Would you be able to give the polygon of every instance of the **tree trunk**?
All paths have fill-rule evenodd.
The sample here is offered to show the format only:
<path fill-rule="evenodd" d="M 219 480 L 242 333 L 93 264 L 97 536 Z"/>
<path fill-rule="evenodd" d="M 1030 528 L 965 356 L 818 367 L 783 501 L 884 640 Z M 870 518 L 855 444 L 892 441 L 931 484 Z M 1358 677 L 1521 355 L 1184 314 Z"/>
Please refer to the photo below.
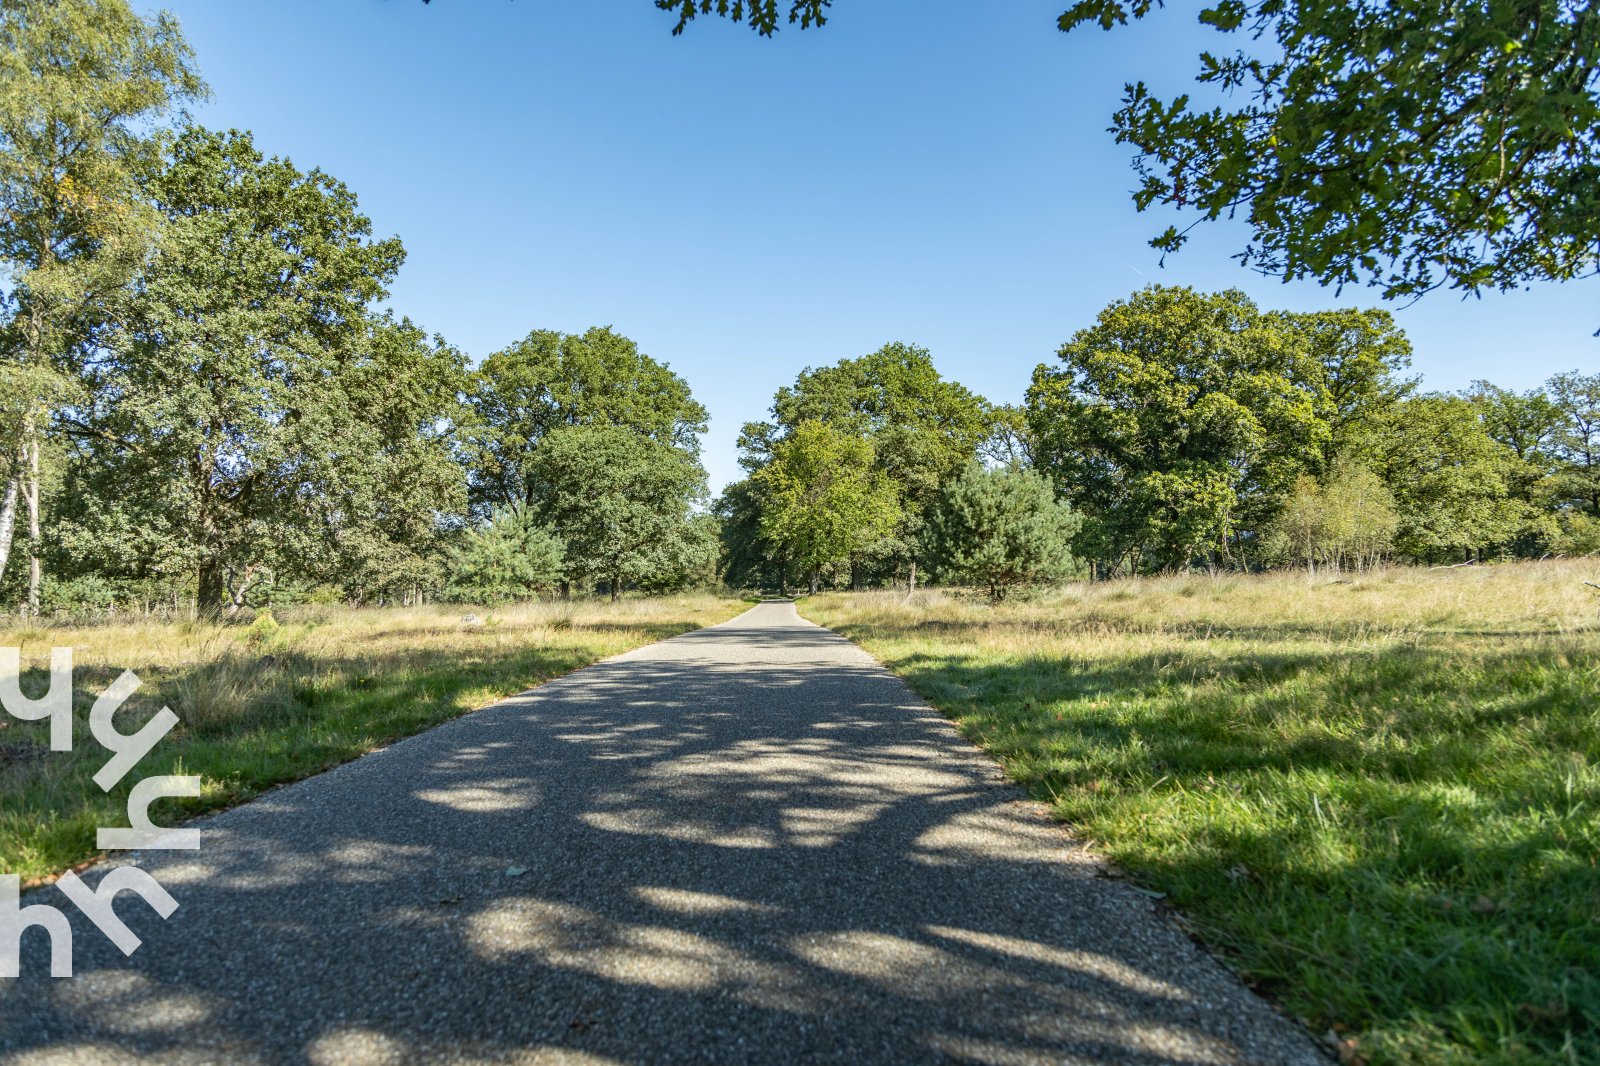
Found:
<path fill-rule="evenodd" d="M 16 513 L 19 491 L 19 477 L 13 477 L 7 482 L 3 499 L 0 502 L 0 579 L 3 579 L 13 541 Z"/>
<path fill-rule="evenodd" d="M 851 585 L 852 591 L 861 591 L 864 586 L 864 569 L 858 559 L 852 558 L 850 563 L 851 571 Z"/>
<path fill-rule="evenodd" d="M 29 457 L 28 476 L 25 495 L 28 506 L 29 524 L 29 553 L 30 571 L 27 603 L 29 613 L 34 616 L 40 615 L 41 606 L 42 567 L 40 557 L 41 527 L 40 502 L 40 456 L 36 430 L 29 426 L 29 435 L 31 442 L 27 445 Z"/>
<path fill-rule="evenodd" d="M 814 567 L 810 573 L 809 586 L 810 595 L 816 595 L 820 587 L 820 567 Z"/>
<path fill-rule="evenodd" d="M 202 562 L 199 568 L 196 589 L 196 612 L 203 617 L 208 617 L 219 613 L 224 605 L 226 592 L 224 575 L 221 566 L 217 561 L 209 559 Z"/>
<path fill-rule="evenodd" d="M 908 598 L 914 594 L 916 590 L 917 580 L 917 563 L 915 559 L 912 559 L 909 564 L 908 587 Z"/>
<path fill-rule="evenodd" d="M 615 603 L 620 600 L 622 580 L 619 569 L 613 572 L 610 581 L 610 602 Z"/>

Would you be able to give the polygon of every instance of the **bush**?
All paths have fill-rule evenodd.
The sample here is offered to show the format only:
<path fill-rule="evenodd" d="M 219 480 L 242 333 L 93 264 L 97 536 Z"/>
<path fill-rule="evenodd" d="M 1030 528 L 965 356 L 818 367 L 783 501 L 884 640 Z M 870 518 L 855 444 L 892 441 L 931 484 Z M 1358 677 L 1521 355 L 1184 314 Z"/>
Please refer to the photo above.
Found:
<path fill-rule="evenodd" d="M 270 610 L 263 610 L 257 614 L 248 628 L 247 639 L 250 643 L 258 645 L 267 644 L 278 635 L 282 628 Z"/>
<path fill-rule="evenodd" d="M 121 590 L 111 582 L 97 575 L 90 574 L 68 579 L 46 579 L 41 589 L 42 608 L 45 612 L 79 616 L 114 611 L 121 596 Z"/>
<path fill-rule="evenodd" d="M 1081 518 L 1066 503 L 1057 501 L 1050 479 L 1035 471 L 1016 468 L 988 470 L 973 465 L 947 486 L 930 523 L 930 539 L 937 573 L 947 579 L 977 583 L 987 587 L 991 600 L 999 601 L 1016 585 L 1066 578 L 1081 568 L 1071 551 L 1071 541 L 1081 525 Z"/>
<path fill-rule="evenodd" d="M 533 598 L 541 591 L 555 587 L 563 577 L 565 546 L 550 530 L 536 522 L 527 507 L 519 506 L 497 512 L 488 525 L 465 533 L 464 542 L 452 552 L 447 597 L 457 602 L 495 604 Z"/>
<path fill-rule="evenodd" d="M 1390 552 L 1400 521 L 1393 496 L 1372 470 L 1337 460 L 1324 485 L 1302 475 L 1266 536 L 1267 557 L 1299 563 L 1314 572 L 1318 563 L 1335 571 L 1347 567 L 1362 571 L 1376 565 Z"/>
<path fill-rule="evenodd" d="M 1571 556 L 1586 556 L 1600 554 L 1600 521 L 1593 516 L 1579 513 L 1570 513 L 1561 518 L 1559 533 L 1552 539 L 1551 548 L 1555 554 Z"/>

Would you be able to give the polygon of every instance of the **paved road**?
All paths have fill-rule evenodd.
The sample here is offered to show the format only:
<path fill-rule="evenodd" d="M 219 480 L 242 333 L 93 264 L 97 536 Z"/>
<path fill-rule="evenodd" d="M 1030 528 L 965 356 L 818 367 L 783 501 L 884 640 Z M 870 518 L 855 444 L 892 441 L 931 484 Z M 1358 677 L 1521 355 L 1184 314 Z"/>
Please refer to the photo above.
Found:
<path fill-rule="evenodd" d="M 203 850 L 137 856 L 182 903 L 165 923 L 128 895 L 119 909 L 146 944 L 130 959 L 78 922 L 75 979 L 0 981 L 0 1062 L 166 1062 L 190 1063 L 643 1062 L 1322 1063 L 1312 1046 L 1154 912 L 1151 901 L 1125 885 L 1096 878 L 1096 864 L 941 719 L 850 642 L 800 619 L 788 603 L 767 603 L 732 621 L 609 660 L 203 822 Z M 43 935 L 27 934 L 23 973 L 43 973 Z"/>

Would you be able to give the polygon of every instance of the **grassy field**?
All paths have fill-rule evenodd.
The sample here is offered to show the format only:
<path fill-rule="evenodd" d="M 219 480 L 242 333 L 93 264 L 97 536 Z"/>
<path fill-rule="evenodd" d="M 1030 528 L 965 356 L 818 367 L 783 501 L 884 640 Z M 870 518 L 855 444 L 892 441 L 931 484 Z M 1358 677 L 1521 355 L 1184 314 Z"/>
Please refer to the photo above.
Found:
<path fill-rule="evenodd" d="M 199 800 L 164 800 L 152 811 L 158 824 L 170 823 L 179 807 L 190 813 L 237 804 L 268 787 L 312 774 L 601 658 L 733 616 L 748 605 L 727 597 L 694 595 L 638 600 L 520 605 L 485 613 L 470 625 L 460 607 L 386 609 L 303 608 L 280 617 L 281 625 L 125 624 L 83 627 L 0 628 L 0 647 L 22 647 L 25 665 L 24 693 L 43 694 L 51 646 L 75 648 L 77 739 L 72 753 L 49 753 L 47 723 L 22 723 L 0 714 L 0 871 L 37 880 L 94 857 L 96 826 L 126 825 L 126 791 L 141 778 L 166 773 L 202 775 L 204 794 Z M 145 683 L 117 715 L 118 730 L 131 734 L 163 703 L 180 715 L 181 723 L 108 795 L 90 780 L 107 757 L 88 735 L 87 714 L 94 697 L 124 669 L 134 670 Z"/>
<path fill-rule="evenodd" d="M 863 643 L 1140 884 L 1165 895 L 1194 933 L 1229 960 L 1246 979 L 1320 1034 L 1334 1033 L 1346 1061 L 1376 1063 L 1600 1063 L 1600 595 L 1581 582 L 1600 579 L 1600 562 L 1548 562 L 1439 571 L 1399 570 L 1359 576 L 1182 577 L 1074 586 L 1001 607 L 954 595 L 834 594 L 805 601 L 804 614 Z"/>

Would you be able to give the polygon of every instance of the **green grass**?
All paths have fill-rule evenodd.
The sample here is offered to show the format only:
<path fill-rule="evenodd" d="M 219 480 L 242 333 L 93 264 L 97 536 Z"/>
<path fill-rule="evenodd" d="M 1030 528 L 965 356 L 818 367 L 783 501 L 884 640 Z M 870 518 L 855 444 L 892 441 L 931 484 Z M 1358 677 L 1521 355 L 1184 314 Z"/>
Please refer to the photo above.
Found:
<path fill-rule="evenodd" d="M 25 661 L 42 667 L 24 672 L 23 691 L 38 696 L 45 689 L 50 646 L 75 648 L 75 744 L 72 753 L 49 753 L 47 723 L 22 723 L 0 714 L 0 871 L 38 881 L 96 857 L 96 827 L 126 825 L 126 795 L 135 782 L 159 774 L 199 774 L 204 788 L 200 799 L 163 800 L 151 811 L 158 825 L 241 802 L 269 787 L 317 773 L 493 701 L 622 651 L 732 617 L 747 606 L 729 597 L 684 596 L 602 603 L 521 605 L 486 614 L 480 624 L 464 624 L 462 607 L 363 610 L 307 609 L 283 618 L 280 628 L 149 623 L 77 628 L 0 629 L 0 646 L 22 646 Z M 133 733 L 164 703 L 179 715 L 181 723 L 108 795 L 91 780 L 107 756 L 90 737 L 86 719 L 94 698 L 124 669 L 133 669 L 145 683 L 116 716 L 119 731 Z"/>
<path fill-rule="evenodd" d="M 861 642 L 1005 765 L 1009 773 L 1143 885 L 1164 893 L 1192 930 L 1255 986 L 1321 1035 L 1334 1031 L 1346 1061 L 1378 1063 L 1600 1063 L 1600 601 L 1581 586 L 1600 566 L 1548 562 L 1475 571 L 1401 571 L 1334 582 L 1300 576 L 1149 581 L 1078 587 L 994 609 L 965 598 L 829 595 L 807 602 L 805 614 Z"/>

